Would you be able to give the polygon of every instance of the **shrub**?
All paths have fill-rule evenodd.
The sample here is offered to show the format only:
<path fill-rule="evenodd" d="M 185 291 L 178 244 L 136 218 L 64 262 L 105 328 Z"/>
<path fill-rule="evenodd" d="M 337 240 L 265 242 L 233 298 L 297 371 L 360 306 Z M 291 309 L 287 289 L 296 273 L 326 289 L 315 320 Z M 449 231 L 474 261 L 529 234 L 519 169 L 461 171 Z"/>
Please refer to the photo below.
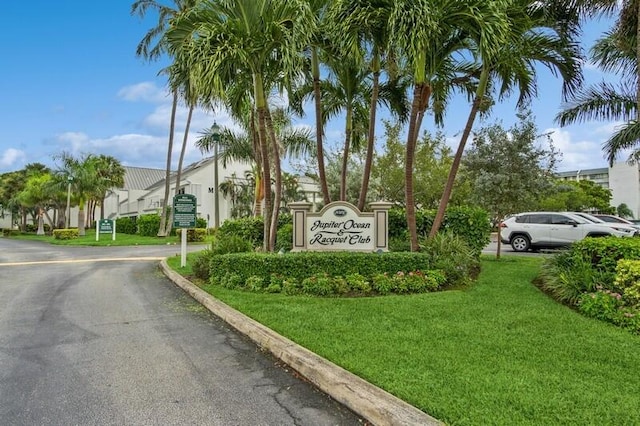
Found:
<path fill-rule="evenodd" d="M 614 282 L 616 290 L 621 291 L 624 295 L 626 302 L 630 305 L 640 306 L 640 261 L 636 260 L 619 260 L 616 270 L 616 277 Z"/>
<path fill-rule="evenodd" d="M 219 255 L 233 253 L 253 252 L 253 246 L 251 242 L 239 236 L 233 235 L 219 235 L 212 241 L 211 255 Z"/>
<path fill-rule="evenodd" d="M 459 274 L 470 267 L 464 265 L 453 271 L 441 270 L 432 267 L 428 260 L 434 255 L 419 253 L 385 253 L 381 254 L 338 252 L 298 252 L 281 255 L 260 253 L 237 253 L 215 254 L 213 250 L 208 253 L 210 282 L 233 288 L 243 287 L 245 283 L 254 291 L 265 290 L 272 292 L 281 291 L 286 294 L 341 295 L 349 294 L 354 295 L 425 292 L 438 290 L 448 285 L 468 282 L 471 278 Z M 250 281 L 258 282 L 256 276 L 262 280 L 260 285 L 250 285 Z M 197 259 L 199 265 L 205 260 Z M 456 277 L 457 281 L 451 281 L 452 277 Z M 231 284 L 228 280 L 236 280 Z M 240 286 L 236 281 L 243 282 Z"/>
<path fill-rule="evenodd" d="M 590 261 L 586 259 L 579 253 L 569 250 L 557 254 L 545 260 L 541 268 L 540 277 L 540 287 L 555 299 L 565 304 L 575 305 L 583 293 L 595 291 L 597 286 L 606 287 L 607 283 L 611 283 L 606 274 L 593 267 Z"/>
<path fill-rule="evenodd" d="M 4 228 L 2 230 L 2 235 L 6 237 L 15 236 L 19 235 L 20 233 L 20 231 L 16 229 Z"/>
<path fill-rule="evenodd" d="M 288 223 L 283 225 L 280 229 L 278 229 L 276 238 L 275 249 L 277 251 L 283 250 L 284 251 L 290 251 L 293 246 L 293 224 Z"/>
<path fill-rule="evenodd" d="M 187 229 L 187 242 L 200 242 L 205 241 L 207 234 L 207 229 L 205 228 L 191 228 Z M 178 236 L 181 231 L 178 229 L 174 230 Z"/>
<path fill-rule="evenodd" d="M 156 214 L 147 214 L 145 215 L 141 215 L 137 220 L 137 233 L 142 236 L 148 236 L 153 237 L 158 235 L 160 224 L 160 216 Z"/>
<path fill-rule="evenodd" d="M 53 231 L 53 235 L 55 239 L 62 240 L 67 240 L 74 239 L 79 237 L 78 230 L 77 228 L 70 228 L 68 229 L 57 229 Z"/>
<path fill-rule="evenodd" d="M 437 233 L 434 237 L 429 237 L 421 240 L 420 249 L 429 256 L 428 262 L 430 269 L 436 269 L 442 271 L 446 278 L 447 284 L 452 285 L 464 285 L 469 283 L 479 272 L 479 260 L 476 254 L 469 246 L 463 238 L 451 232 Z M 424 270 L 419 267 L 412 270 Z"/>
<path fill-rule="evenodd" d="M 269 281 L 265 281 L 264 278 L 257 276 L 252 276 L 247 279 L 247 280 L 245 284 L 245 288 L 251 291 L 258 292 L 263 291 L 266 287 L 265 283 L 269 284 Z"/>
<path fill-rule="evenodd" d="M 263 222 L 262 217 L 244 217 L 246 218 L 234 219 L 230 219 L 223 222 L 218 231 L 218 235 L 220 238 L 227 237 L 236 237 L 250 242 L 253 247 L 261 246 L 263 239 Z"/>
<path fill-rule="evenodd" d="M 623 259 L 640 260 L 640 238 L 626 238 L 608 237 L 606 238 L 586 238 L 573 244 L 571 248 L 572 252 L 577 254 L 586 259 L 596 268 L 604 272 L 608 273 L 613 281 L 616 268 L 619 260 Z"/>
<path fill-rule="evenodd" d="M 137 232 L 137 227 L 135 218 L 131 217 L 121 217 L 116 219 L 115 224 L 116 228 L 116 232 L 126 234 L 135 235 Z"/>
<path fill-rule="evenodd" d="M 368 280 L 362 275 L 358 273 L 353 273 L 355 274 L 350 274 L 346 275 L 345 279 L 348 286 L 353 292 L 361 294 L 367 294 L 371 292 L 371 286 Z"/>
<path fill-rule="evenodd" d="M 303 293 L 312 295 L 321 296 L 327 296 L 333 293 L 332 285 L 332 281 L 331 277 L 327 274 L 322 274 L 318 276 L 314 275 L 309 277 L 302 280 L 302 289 Z"/>
<path fill-rule="evenodd" d="M 587 316 L 611 323 L 636 333 L 640 333 L 640 310 L 627 306 L 624 304 L 622 295 L 608 290 L 600 289 L 594 293 L 586 293 L 580 296 L 578 303 L 579 311 Z"/>
<path fill-rule="evenodd" d="M 201 217 L 197 217 L 196 220 L 196 224 L 195 228 L 201 228 L 206 230 L 207 228 L 207 220 Z"/>
<path fill-rule="evenodd" d="M 474 207 L 449 207 L 446 212 L 441 228 L 441 232 L 449 232 L 459 236 L 464 240 L 475 255 L 479 256 L 482 250 L 490 241 L 491 226 L 488 213 L 482 209 Z M 409 243 L 407 235 L 406 213 L 405 209 L 395 208 L 389 211 L 389 240 L 390 246 L 398 244 L 394 249 L 395 250 L 404 246 L 401 242 L 405 241 L 408 249 Z M 424 236 L 429 234 L 436 212 L 435 210 L 417 210 L 416 215 L 416 222 L 418 234 Z"/>
<path fill-rule="evenodd" d="M 202 251 L 197 253 L 196 253 L 192 259 L 191 264 L 194 275 L 198 278 L 206 281 L 209 280 L 209 264 L 211 253 L 211 249 L 206 249 Z"/>

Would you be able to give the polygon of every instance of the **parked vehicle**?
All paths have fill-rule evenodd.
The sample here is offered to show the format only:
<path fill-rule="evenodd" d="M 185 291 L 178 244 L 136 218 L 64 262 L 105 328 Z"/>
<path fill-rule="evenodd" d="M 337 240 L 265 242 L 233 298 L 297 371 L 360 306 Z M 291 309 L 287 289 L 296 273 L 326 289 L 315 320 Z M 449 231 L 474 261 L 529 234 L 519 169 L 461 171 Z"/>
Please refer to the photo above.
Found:
<path fill-rule="evenodd" d="M 580 212 L 571 212 L 574 214 L 582 217 L 594 223 L 598 223 L 606 225 L 611 227 L 619 231 L 625 232 L 629 233 L 634 236 L 638 234 L 638 228 L 637 228 L 631 224 L 611 222 L 602 220 L 594 215 L 588 213 Z"/>
<path fill-rule="evenodd" d="M 617 223 L 626 224 L 640 230 L 640 221 L 631 221 L 614 215 L 600 214 L 592 215 L 606 222 L 611 223 Z"/>
<path fill-rule="evenodd" d="M 628 237 L 635 235 L 635 230 L 631 233 L 626 230 L 620 230 L 603 223 L 595 223 L 576 214 L 563 212 L 525 212 L 510 217 L 501 223 L 501 243 L 510 244 L 515 252 L 523 252 L 532 249 L 563 247 L 587 237 L 603 237 L 607 236 Z"/>

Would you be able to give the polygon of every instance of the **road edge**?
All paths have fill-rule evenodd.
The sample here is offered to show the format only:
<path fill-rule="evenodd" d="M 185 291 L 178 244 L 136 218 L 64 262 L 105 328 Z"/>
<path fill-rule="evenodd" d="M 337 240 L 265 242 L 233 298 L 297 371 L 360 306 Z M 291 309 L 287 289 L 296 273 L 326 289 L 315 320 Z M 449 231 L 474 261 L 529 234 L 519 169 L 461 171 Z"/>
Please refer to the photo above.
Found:
<path fill-rule="evenodd" d="M 323 358 L 277 333 L 216 299 L 170 268 L 164 258 L 160 263 L 161 270 L 167 277 L 215 315 L 219 317 L 239 332 L 245 335 L 261 347 L 265 349 L 294 369 L 325 393 L 374 424 L 379 426 L 412 425 L 437 426 L 443 423 L 404 401 L 364 380 L 358 376 Z"/>

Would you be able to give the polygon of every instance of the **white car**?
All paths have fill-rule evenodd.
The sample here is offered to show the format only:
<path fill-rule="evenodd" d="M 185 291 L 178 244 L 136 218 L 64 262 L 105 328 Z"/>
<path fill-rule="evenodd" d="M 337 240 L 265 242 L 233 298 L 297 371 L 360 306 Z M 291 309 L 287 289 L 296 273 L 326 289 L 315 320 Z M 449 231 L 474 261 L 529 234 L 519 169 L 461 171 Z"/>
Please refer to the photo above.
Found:
<path fill-rule="evenodd" d="M 619 217 L 619 216 L 603 214 L 594 214 L 593 216 L 597 217 L 599 219 L 605 221 L 603 222 L 616 223 L 625 224 L 633 227 L 639 230 L 640 230 L 640 225 L 639 223 L 635 223 L 629 220 Z"/>
<path fill-rule="evenodd" d="M 615 223 L 608 221 L 602 219 L 590 214 L 581 212 L 571 212 L 574 214 L 584 218 L 594 223 L 597 223 L 612 227 L 614 229 L 619 231 L 628 233 L 631 236 L 636 236 L 638 233 L 638 229 L 634 226 L 629 224 L 621 223 Z"/>
<path fill-rule="evenodd" d="M 510 244 L 514 251 L 521 252 L 533 249 L 563 247 L 587 237 L 603 237 L 607 236 L 628 237 L 635 235 L 635 232 L 631 233 L 624 230 L 619 230 L 602 223 L 596 223 L 573 213 L 559 212 L 525 212 L 510 217 L 501 223 L 501 243 Z"/>

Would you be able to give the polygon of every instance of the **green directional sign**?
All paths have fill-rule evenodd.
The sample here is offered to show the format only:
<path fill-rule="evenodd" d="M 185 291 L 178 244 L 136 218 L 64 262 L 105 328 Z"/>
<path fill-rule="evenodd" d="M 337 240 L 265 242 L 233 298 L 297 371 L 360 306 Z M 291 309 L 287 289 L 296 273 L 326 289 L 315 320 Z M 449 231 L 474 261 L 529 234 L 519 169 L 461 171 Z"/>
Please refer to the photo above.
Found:
<path fill-rule="evenodd" d="M 197 210 L 196 212 L 197 201 L 195 196 L 190 194 L 179 194 L 173 197 L 173 228 L 196 228 L 196 220 Z"/>
<path fill-rule="evenodd" d="M 99 225 L 98 230 L 99 228 L 99 233 L 104 234 L 112 234 L 114 230 L 114 221 L 109 219 L 99 220 Z"/>

